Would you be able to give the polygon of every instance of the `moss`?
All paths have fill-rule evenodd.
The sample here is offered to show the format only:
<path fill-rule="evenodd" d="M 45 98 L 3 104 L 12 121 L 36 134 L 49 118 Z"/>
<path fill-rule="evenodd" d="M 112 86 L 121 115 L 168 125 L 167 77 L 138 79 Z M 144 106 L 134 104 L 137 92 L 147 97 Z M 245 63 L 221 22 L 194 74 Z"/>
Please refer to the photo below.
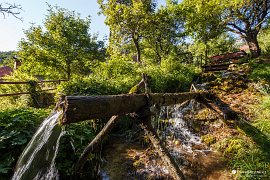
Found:
<path fill-rule="evenodd" d="M 247 141 L 239 137 L 233 137 L 231 138 L 226 138 L 216 144 L 217 149 L 222 152 L 225 157 L 230 157 L 239 158 L 245 152 L 249 149 L 249 146 Z"/>
<path fill-rule="evenodd" d="M 215 143 L 216 143 L 216 137 L 210 134 L 208 134 L 201 137 L 202 142 L 203 142 L 209 146 Z"/>

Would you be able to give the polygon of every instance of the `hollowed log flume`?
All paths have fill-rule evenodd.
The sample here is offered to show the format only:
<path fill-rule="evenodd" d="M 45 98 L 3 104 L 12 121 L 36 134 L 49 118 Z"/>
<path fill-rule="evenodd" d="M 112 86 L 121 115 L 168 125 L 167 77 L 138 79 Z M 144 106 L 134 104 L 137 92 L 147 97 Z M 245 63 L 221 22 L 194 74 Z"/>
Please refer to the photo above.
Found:
<path fill-rule="evenodd" d="M 112 95 L 88 96 L 64 96 L 56 108 L 60 108 L 65 112 L 62 121 L 61 119 L 61 124 L 65 124 L 74 123 L 81 121 L 92 119 L 105 118 L 109 118 L 115 115 L 119 115 L 131 113 L 136 112 L 143 108 L 147 106 L 155 105 L 162 106 L 166 106 L 175 104 L 179 104 L 185 101 L 202 97 L 208 96 L 210 93 L 202 92 L 197 92 L 193 93 L 161 93 L 139 94 L 134 94 Z"/>

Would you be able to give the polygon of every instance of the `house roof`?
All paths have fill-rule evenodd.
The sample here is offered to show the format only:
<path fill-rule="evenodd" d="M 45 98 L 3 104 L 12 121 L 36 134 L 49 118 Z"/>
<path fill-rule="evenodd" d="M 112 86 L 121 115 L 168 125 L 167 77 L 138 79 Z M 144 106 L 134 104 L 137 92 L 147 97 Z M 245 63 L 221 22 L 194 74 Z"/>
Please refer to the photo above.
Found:
<path fill-rule="evenodd" d="M 0 67 L 0 77 L 7 76 L 5 75 L 10 75 L 13 71 L 11 67 L 7 66 L 2 66 L 4 67 Z"/>

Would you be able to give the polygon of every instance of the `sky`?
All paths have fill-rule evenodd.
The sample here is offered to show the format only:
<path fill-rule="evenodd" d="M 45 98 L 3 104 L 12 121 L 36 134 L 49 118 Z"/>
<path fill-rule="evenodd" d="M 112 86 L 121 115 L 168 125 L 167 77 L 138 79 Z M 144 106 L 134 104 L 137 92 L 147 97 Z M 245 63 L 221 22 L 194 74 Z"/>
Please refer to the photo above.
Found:
<path fill-rule="evenodd" d="M 10 15 L 5 17 L 0 13 L 0 51 L 4 51 L 17 50 L 17 46 L 19 41 L 24 37 L 24 30 L 27 30 L 33 23 L 37 25 L 42 25 L 44 21 L 45 17 L 47 13 L 47 7 L 48 9 L 47 3 L 51 5 L 56 5 L 60 7 L 65 8 L 69 10 L 74 11 L 80 14 L 82 18 L 84 18 L 90 15 L 91 17 L 90 34 L 97 33 L 99 34 L 99 39 L 104 39 L 109 33 L 109 28 L 104 24 L 105 16 L 96 14 L 100 11 L 98 6 L 97 0 L 0 0 L 0 4 L 9 3 L 14 4 L 18 4 L 22 6 L 23 10 L 19 16 L 22 17 L 23 21 L 17 19 Z M 165 0 L 158 0 L 158 5 L 165 5 Z"/>

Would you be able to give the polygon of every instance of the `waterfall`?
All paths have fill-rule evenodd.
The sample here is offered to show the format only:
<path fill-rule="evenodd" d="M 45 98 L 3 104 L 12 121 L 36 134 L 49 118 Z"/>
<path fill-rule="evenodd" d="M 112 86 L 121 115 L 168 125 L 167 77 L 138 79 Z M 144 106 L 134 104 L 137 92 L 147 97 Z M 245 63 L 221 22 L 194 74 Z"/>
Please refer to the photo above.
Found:
<path fill-rule="evenodd" d="M 62 127 L 58 124 L 59 120 L 62 116 L 63 113 L 61 111 L 57 111 L 52 113 L 49 117 L 44 120 L 33 137 L 24 150 L 19 159 L 16 166 L 14 176 L 13 174 L 12 180 L 29 180 L 33 179 L 38 180 L 55 180 L 59 179 L 57 170 L 55 167 L 55 159 L 58 151 L 59 143 L 60 139 L 63 134 Z"/>

